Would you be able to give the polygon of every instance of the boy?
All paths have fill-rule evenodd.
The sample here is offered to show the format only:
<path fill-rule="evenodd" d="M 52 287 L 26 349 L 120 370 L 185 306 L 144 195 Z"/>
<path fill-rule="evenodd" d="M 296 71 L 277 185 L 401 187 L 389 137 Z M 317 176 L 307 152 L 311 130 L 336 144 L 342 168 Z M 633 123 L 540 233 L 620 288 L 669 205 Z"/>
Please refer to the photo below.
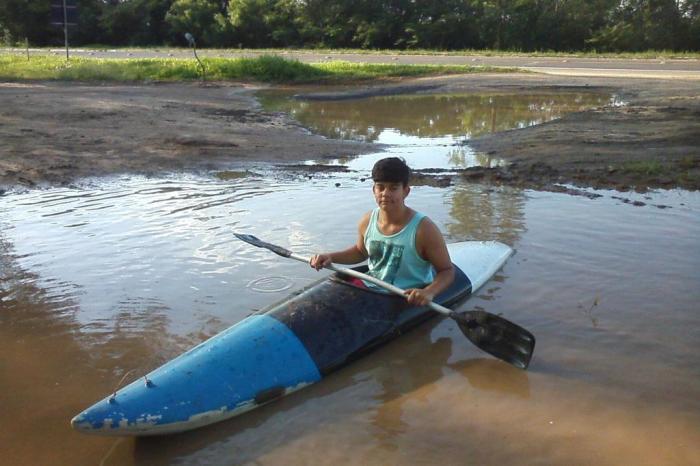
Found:
<path fill-rule="evenodd" d="M 373 191 L 378 207 L 364 215 L 358 224 L 358 238 L 356 243 L 345 250 L 314 255 L 310 260 L 310 265 L 318 271 L 332 262 L 343 264 L 354 264 L 368 259 L 369 270 L 368 274 L 406 290 L 406 298 L 410 304 L 420 306 L 425 305 L 451 284 L 454 278 L 454 271 L 445 242 L 437 226 L 428 218 L 405 205 L 405 200 L 410 191 L 409 180 L 411 171 L 402 158 L 393 157 L 379 160 L 372 169 Z M 376 285 L 366 284 L 372 288 Z"/>

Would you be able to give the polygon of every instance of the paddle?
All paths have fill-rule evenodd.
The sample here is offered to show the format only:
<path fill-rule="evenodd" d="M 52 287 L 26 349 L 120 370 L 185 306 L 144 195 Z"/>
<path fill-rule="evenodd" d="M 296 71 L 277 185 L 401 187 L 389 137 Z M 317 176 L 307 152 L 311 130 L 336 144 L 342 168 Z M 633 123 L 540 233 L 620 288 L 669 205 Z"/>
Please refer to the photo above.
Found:
<path fill-rule="evenodd" d="M 427 305 L 432 309 L 453 319 L 467 338 L 478 347 L 488 353 L 519 368 L 527 369 L 534 350 L 535 338 L 529 331 L 499 316 L 483 311 L 469 311 L 457 312 L 433 302 Z M 237 238 L 254 246 L 267 249 L 283 257 L 294 259 L 308 264 L 310 259 L 296 254 L 280 246 L 265 242 L 252 235 L 233 233 Z M 352 269 L 344 268 L 331 264 L 325 268 L 370 282 L 400 296 L 406 297 L 404 290 L 386 282 Z"/>

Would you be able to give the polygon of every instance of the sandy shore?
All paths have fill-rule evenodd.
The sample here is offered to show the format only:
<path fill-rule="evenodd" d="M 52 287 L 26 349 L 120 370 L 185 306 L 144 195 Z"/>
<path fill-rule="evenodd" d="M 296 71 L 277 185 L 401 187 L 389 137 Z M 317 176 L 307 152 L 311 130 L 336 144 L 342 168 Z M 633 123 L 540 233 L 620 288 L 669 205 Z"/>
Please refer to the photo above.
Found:
<path fill-rule="evenodd" d="M 154 174 L 166 171 L 220 169 L 255 162 L 291 163 L 303 160 L 354 155 L 378 149 L 370 145 L 329 140 L 311 134 L 285 114 L 265 112 L 254 99 L 252 86 L 234 83 L 204 84 L 89 84 L 43 83 L 0 83 L 0 189 L 68 184 L 82 177 L 131 172 Z M 543 125 L 487 135 L 470 142 L 475 149 L 512 162 L 509 166 L 495 169 L 469 169 L 459 175 L 467 179 L 548 189 L 557 183 L 621 189 L 672 188 L 700 189 L 700 81 L 570 77 L 531 74 L 483 74 L 419 79 L 357 87 L 349 91 L 319 96 L 327 99 L 380 94 L 461 92 L 500 93 L 568 90 L 617 93 L 627 104 L 623 106 L 608 106 L 575 113 Z"/>

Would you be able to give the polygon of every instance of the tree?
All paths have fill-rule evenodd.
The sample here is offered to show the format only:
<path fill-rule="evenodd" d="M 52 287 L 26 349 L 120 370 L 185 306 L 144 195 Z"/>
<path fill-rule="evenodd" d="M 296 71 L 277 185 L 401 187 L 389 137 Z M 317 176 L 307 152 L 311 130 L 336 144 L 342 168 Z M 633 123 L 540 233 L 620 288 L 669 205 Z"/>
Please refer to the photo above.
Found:
<path fill-rule="evenodd" d="M 129 45 L 185 44 L 184 33 L 191 32 L 200 46 L 222 46 L 238 44 L 254 47 L 322 46 L 399 49 L 418 48 L 453 49 L 478 48 L 573 51 L 587 49 L 606 51 L 635 51 L 649 49 L 700 50 L 700 0 L 78 0 L 78 26 L 70 29 L 71 43 Z M 50 0 L 0 0 L 0 43 L 23 42 L 25 37 L 34 45 L 58 44 L 62 42 L 61 29 L 50 26 Z"/>
<path fill-rule="evenodd" d="M 228 19 L 234 31 L 234 37 L 240 43 L 249 46 L 266 46 L 268 38 L 270 32 L 267 28 L 263 19 L 263 15 L 268 5 L 268 0 L 230 0 L 228 4 Z"/>
<path fill-rule="evenodd" d="M 50 16 L 51 10 L 49 1 L 3 0 L 0 4 L 0 41 L 10 44 L 24 42 L 25 38 L 32 44 L 41 45 L 46 45 L 63 38 L 62 32 L 50 25 Z"/>
<path fill-rule="evenodd" d="M 697 3 L 693 0 L 681 2 L 674 0 L 627 0 L 612 8 L 611 18 L 608 24 L 594 33 L 588 43 L 598 49 L 616 51 L 636 51 L 650 49 L 685 49 L 690 40 L 690 26 L 692 22 L 691 15 L 684 17 L 683 12 L 687 5 Z"/>
<path fill-rule="evenodd" d="M 223 44 L 230 29 L 222 4 L 214 0 L 174 0 L 165 16 L 165 21 L 170 27 L 170 31 L 174 40 L 184 43 L 184 34 L 188 32 L 193 34 L 199 46 L 214 46 Z"/>
<path fill-rule="evenodd" d="M 120 1 L 110 0 L 106 3 L 102 0 L 97 0 L 102 6 L 99 16 L 99 24 L 100 32 L 95 34 L 106 39 L 107 43 L 122 45 L 153 45 L 162 43 L 167 36 L 167 26 L 165 22 L 165 16 L 173 0 L 124 0 Z M 91 26 L 85 22 L 81 22 L 80 29 Z M 78 10 L 83 10 L 82 3 Z"/>
<path fill-rule="evenodd" d="M 452 49 L 476 48 L 480 45 L 475 16 L 475 11 L 469 2 L 464 0 L 415 0 L 409 13 L 410 21 L 404 28 L 407 37 L 406 42 L 407 46 L 417 48 L 435 48 L 444 50 Z"/>
<path fill-rule="evenodd" d="M 686 0 L 681 10 L 683 21 L 687 23 L 688 34 L 688 40 L 682 47 L 683 50 L 700 50 L 700 0 Z"/>

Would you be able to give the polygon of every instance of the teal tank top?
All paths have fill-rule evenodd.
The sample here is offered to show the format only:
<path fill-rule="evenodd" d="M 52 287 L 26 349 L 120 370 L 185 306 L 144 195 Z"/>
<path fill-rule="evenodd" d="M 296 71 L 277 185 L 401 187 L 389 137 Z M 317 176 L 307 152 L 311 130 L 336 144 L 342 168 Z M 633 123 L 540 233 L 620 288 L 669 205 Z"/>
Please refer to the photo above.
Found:
<path fill-rule="evenodd" d="M 425 215 L 416 212 L 406 226 L 398 233 L 388 236 L 381 233 L 377 224 L 379 213 L 379 207 L 372 212 L 364 237 L 364 245 L 369 255 L 368 259 L 369 275 L 404 289 L 411 288 L 422 288 L 433 281 L 435 273 L 431 263 L 420 257 L 416 248 L 416 237 L 418 226 Z M 368 287 L 377 290 L 384 290 L 371 283 L 365 282 Z"/>

